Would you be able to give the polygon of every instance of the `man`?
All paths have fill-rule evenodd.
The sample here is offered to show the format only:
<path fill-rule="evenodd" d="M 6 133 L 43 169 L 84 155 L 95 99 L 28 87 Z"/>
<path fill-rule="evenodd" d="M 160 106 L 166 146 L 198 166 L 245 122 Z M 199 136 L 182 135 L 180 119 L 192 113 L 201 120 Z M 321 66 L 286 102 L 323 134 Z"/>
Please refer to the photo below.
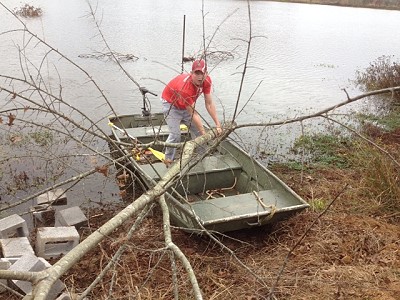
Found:
<path fill-rule="evenodd" d="M 175 77 L 167 84 L 162 93 L 163 111 L 170 133 L 166 141 L 170 143 L 179 143 L 181 139 L 180 124 L 183 123 L 189 127 L 193 138 L 205 134 L 205 130 L 203 126 L 201 118 L 195 108 L 195 104 L 200 94 L 204 93 L 205 105 L 206 109 L 216 125 L 216 129 L 218 134 L 222 132 L 220 123 L 217 116 L 215 105 L 211 96 L 212 84 L 211 78 L 207 72 L 207 67 L 205 61 L 201 59 L 193 62 L 192 66 L 192 70 L 190 74 L 182 74 Z M 176 148 L 167 147 L 165 151 L 165 162 L 167 165 L 171 164 L 175 156 Z"/>

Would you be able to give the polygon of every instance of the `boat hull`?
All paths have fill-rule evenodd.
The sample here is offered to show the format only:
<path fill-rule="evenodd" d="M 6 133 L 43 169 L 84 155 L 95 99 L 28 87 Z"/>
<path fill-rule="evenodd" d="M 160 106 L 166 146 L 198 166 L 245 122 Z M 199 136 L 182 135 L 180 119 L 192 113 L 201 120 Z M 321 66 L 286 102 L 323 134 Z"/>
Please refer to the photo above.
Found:
<path fill-rule="evenodd" d="M 212 150 L 211 154 L 198 161 L 193 157 L 193 164 L 183 170 L 178 181 L 166 193 L 167 203 L 173 223 L 187 231 L 201 232 L 205 229 L 220 232 L 225 232 L 262 226 L 284 220 L 309 207 L 309 205 L 272 172 L 251 157 L 227 138 Z M 122 128 L 126 133 L 113 129 L 111 137 L 117 141 L 127 141 L 133 137 L 141 143 L 148 143 L 155 140 L 164 141 L 168 135 L 168 130 L 162 114 L 153 114 L 149 116 L 129 115 L 108 118 L 118 128 Z M 168 170 L 163 162 L 153 160 L 153 164 L 144 164 L 130 157 L 130 164 L 146 188 L 151 189 L 166 174 Z M 129 153 L 130 149 L 121 146 L 120 151 Z M 183 136 L 189 138 L 188 134 L 184 131 Z M 162 147 L 157 149 L 162 152 Z"/>

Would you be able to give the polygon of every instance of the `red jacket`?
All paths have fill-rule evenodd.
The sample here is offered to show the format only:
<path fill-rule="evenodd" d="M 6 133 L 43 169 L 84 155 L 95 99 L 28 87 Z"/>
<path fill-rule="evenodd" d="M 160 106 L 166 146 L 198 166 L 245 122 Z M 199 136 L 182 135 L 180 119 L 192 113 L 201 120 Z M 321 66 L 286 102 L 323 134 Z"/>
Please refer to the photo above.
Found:
<path fill-rule="evenodd" d="M 186 109 L 186 106 L 193 105 L 201 93 L 207 94 L 211 94 L 211 89 L 212 81 L 210 76 L 207 76 L 203 83 L 203 87 L 198 87 L 192 83 L 191 74 L 181 74 L 172 79 L 167 85 L 164 89 L 162 94 L 162 98 L 176 107 L 180 109 Z"/>

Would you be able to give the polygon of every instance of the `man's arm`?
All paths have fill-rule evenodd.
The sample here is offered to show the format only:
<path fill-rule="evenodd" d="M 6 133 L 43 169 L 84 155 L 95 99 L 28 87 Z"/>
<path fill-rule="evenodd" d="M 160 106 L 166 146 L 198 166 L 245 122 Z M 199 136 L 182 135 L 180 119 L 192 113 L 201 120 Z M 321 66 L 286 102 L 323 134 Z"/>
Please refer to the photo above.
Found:
<path fill-rule="evenodd" d="M 219 133 L 221 133 L 221 125 L 218 118 L 215 105 L 211 94 L 206 94 L 204 95 L 205 101 L 205 105 L 207 110 L 209 114 L 213 120 L 216 126 L 218 134 Z"/>
<path fill-rule="evenodd" d="M 205 134 L 205 130 L 200 117 L 196 110 L 195 109 L 193 105 L 190 105 L 186 106 L 187 111 L 192 115 L 192 121 L 193 123 L 196 127 L 202 136 L 203 135 Z"/>
<path fill-rule="evenodd" d="M 208 112 L 211 117 L 216 125 L 217 132 L 219 135 L 222 131 L 220 123 L 216 112 L 216 108 L 212 98 L 211 94 L 206 94 L 204 95 L 205 99 L 205 105 Z M 205 134 L 205 130 L 200 117 L 197 111 L 195 110 L 194 105 L 188 105 L 186 108 L 188 111 L 192 116 L 192 121 L 193 123 L 202 135 Z"/>

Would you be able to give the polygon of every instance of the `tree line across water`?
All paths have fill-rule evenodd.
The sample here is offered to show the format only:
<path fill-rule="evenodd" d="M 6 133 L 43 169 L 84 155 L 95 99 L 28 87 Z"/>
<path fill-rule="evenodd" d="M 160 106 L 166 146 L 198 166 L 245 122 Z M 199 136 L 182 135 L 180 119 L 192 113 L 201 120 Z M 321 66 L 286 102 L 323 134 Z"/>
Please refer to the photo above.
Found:
<path fill-rule="evenodd" d="M 370 8 L 383 9 L 387 9 L 400 10 L 400 1 L 396 0 L 271 0 L 277 2 L 284 2 L 303 3 L 312 4 L 335 5 L 340 6 L 359 7 Z"/>

